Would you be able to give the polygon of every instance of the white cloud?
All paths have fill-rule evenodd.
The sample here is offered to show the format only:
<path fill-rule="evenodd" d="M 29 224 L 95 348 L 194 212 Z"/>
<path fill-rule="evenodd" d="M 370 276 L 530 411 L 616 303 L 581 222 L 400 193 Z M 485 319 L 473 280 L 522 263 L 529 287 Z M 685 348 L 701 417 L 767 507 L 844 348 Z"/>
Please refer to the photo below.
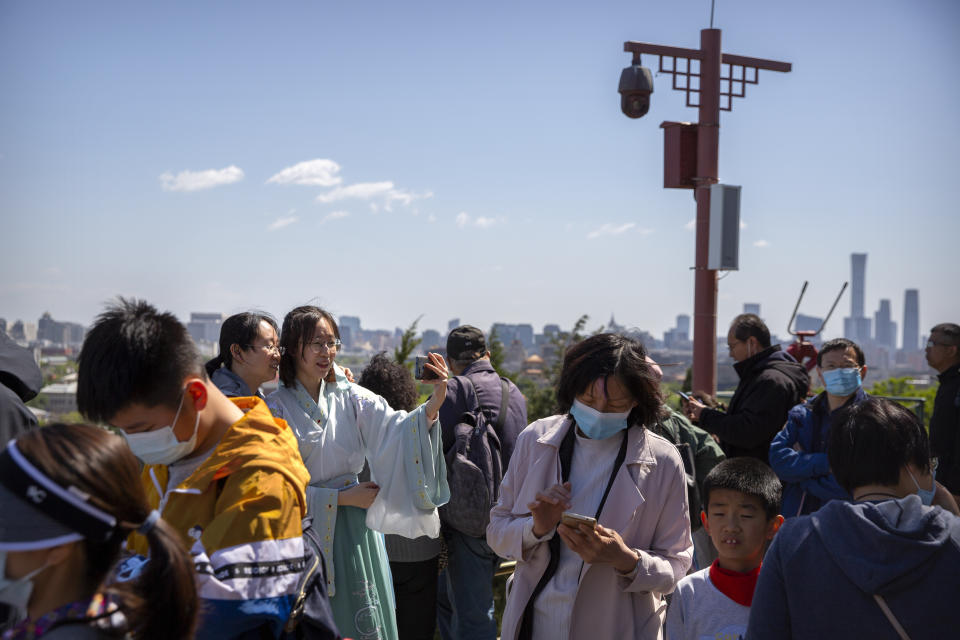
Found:
<path fill-rule="evenodd" d="M 188 192 L 201 190 L 238 182 L 244 178 L 244 170 L 232 165 L 223 169 L 213 169 L 198 171 L 183 171 L 174 176 L 170 171 L 159 176 L 164 191 L 183 191 Z"/>
<path fill-rule="evenodd" d="M 637 233 L 645 237 L 650 235 L 654 233 L 654 229 L 648 228 L 638 228 Z"/>
<path fill-rule="evenodd" d="M 427 218 L 427 222 L 430 223 L 435 223 L 437 220 L 436 216 L 432 214 L 429 214 Z"/>
<path fill-rule="evenodd" d="M 635 223 L 627 223 L 620 225 L 615 225 L 607 223 L 596 229 L 588 233 L 587 236 L 588 239 L 593 239 L 604 236 L 621 234 L 629 230 L 635 226 Z"/>
<path fill-rule="evenodd" d="M 696 220 L 694 219 L 689 220 L 684 226 L 684 228 L 688 231 L 694 231 L 696 227 Z"/>
<path fill-rule="evenodd" d="M 753 245 L 754 247 L 763 248 L 769 246 L 769 242 L 763 239 L 761 239 L 754 242 L 753 241 Z"/>
<path fill-rule="evenodd" d="M 338 175 L 340 171 L 340 165 L 331 159 L 315 159 L 308 161 L 304 161 L 290 167 L 285 168 L 268 179 L 267 183 L 330 187 L 338 185 L 342 182 L 342 178 Z"/>
<path fill-rule="evenodd" d="M 298 221 L 300 219 L 295 216 L 286 216 L 279 218 L 270 224 L 268 228 L 269 231 L 275 231 L 290 225 Z"/>
<path fill-rule="evenodd" d="M 352 214 L 346 211 L 335 211 L 330 213 L 325 216 L 320 220 L 320 224 L 323 224 L 327 222 L 348 217 Z"/>
<path fill-rule="evenodd" d="M 325 204 L 351 198 L 368 200 L 377 197 L 383 196 L 389 193 L 394 187 L 394 183 L 389 181 L 381 182 L 357 183 L 346 186 L 339 186 L 325 193 L 321 194 L 316 197 L 316 202 Z"/>
<path fill-rule="evenodd" d="M 501 217 L 499 218 L 487 217 L 481 216 L 474 218 L 465 212 L 460 212 L 455 219 L 457 226 L 463 228 L 467 226 L 473 226 L 482 229 L 486 229 L 498 224 L 505 222 L 505 218 Z"/>

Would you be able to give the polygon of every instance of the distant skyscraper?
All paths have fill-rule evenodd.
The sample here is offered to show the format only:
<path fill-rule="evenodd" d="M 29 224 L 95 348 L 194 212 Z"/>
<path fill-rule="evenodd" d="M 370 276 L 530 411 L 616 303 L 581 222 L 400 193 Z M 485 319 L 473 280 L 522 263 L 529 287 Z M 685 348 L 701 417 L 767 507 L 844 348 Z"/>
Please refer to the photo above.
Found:
<path fill-rule="evenodd" d="M 920 350 L 919 337 L 920 333 L 919 322 L 919 314 L 918 289 L 909 289 L 905 291 L 904 308 L 903 333 L 903 339 L 902 350 L 909 352 L 915 352 Z"/>
<path fill-rule="evenodd" d="M 460 318 L 454 318 L 448 321 L 448 333 L 454 329 L 461 326 Z"/>
<path fill-rule="evenodd" d="M 743 308 L 743 314 L 753 314 L 759 317 L 761 312 L 761 305 L 758 303 L 744 303 Z"/>
<path fill-rule="evenodd" d="M 681 333 L 689 335 L 690 331 L 690 316 L 685 314 L 681 314 L 676 317 L 676 329 Z"/>
<path fill-rule="evenodd" d="M 891 307 L 889 299 L 881 299 L 879 305 L 878 309 L 874 316 L 874 321 L 875 339 L 878 345 L 886 347 L 891 352 L 896 351 L 896 323 L 891 321 Z"/>
<path fill-rule="evenodd" d="M 844 319 L 844 337 L 862 344 L 872 339 L 871 319 L 864 316 L 865 280 L 865 274 L 867 254 L 859 254 L 853 253 L 851 257 L 852 278 L 851 297 L 851 315 Z"/>
<path fill-rule="evenodd" d="M 200 342 L 202 341 L 215 343 L 219 342 L 220 327 L 223 317 L 221 313 L 204 313 L 192 312 L 190 316 L 190 320 L 187 324 L 188 331 L 195 341 Z"/>
<path fill-rule="evenodd" d="M 794 328 L 795 331 L 818 331 L 823 323 L 823 318 L 805 315 L 806 314 L 798 314 L 795 319 Z"/>

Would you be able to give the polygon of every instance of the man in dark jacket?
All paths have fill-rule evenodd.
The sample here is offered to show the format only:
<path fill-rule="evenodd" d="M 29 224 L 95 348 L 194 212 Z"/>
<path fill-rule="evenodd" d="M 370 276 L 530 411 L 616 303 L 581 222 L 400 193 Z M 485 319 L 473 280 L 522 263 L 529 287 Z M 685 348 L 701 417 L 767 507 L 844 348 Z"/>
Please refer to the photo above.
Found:
<path fill-rule="evenodd" d="M 929 365 L 938 371 L 939 386 L 934 402 L 933 412 L 930 423 L 931 454 L 939 459 L 939 465 L 936 472 L 937 480 L 960 500 L 960 325 L 945 322 L 932 328 L 926 347 L 926 358 Z"/>
<path fill-rule="evenodd" d="M 805 369 L 777 345 L 771 346 L 769 330 L 758 316 L 751 314 L 741 314 L 733 320 L 727 338 L 730 355 L 735 361 L 734 367 L 740 380 L 726 412 L 708 408 L 696 399 L 689 400 L 684 407 L 685 413 L 704 430 L 717 436 L 727 457 L 751 456 L 767 463 L 770 444 L 774 436 L 785 424 L 788 411 L 805 399 L 809 386 L 809 377 Z"/>
<path fill-rule="evenodd" d="M 448 548 L 448 565 L 441 575 L 438 590 L 438 623 L 443 640 L 495 640 L 497 633 L 492 586 L 494 574 L 500 560 L 487 544 L 485 537 L 474 537 L 457 530 L 445 523 L 442 532 Z M 473 395 L 474 388 L 481 407 L 492 424 L 498 424 L 502 399 L 502 379 L 492 367 L 483 332 L 466 324 L 451 331 L 447 340 L 447 359 L 453 376 L 448 382 L 447 395 L 439 415 L 445 453 L 454 445 L 453 428 L 460 422 L 461 416 L 475 406 Z M 518 435 L 527 425 L 526 401 L 517 387 L 505 378 L 509 395 L 502 429 L 497 433 L 501 443 L 502 470 L 505 474 Z"/>
<path fill-rule="evenodd" d="M 23 404 L 36 396 L 42 386 L 42 374 L 30 351 L 18 345 L 4 333 L 0 331 L 0 446 L 4 446 L 8 441 L 27 429 L 38 424 L 37 417 Z"/>
<path fill-rule="evenodd" d="M 947 511 L 958 509 L 949 494 L 933 482 L 927 434 L 912 412 L 888 399 L 870 398 L 838 411 L 828 439 L 828 461 L 838 482 L 853 498 L 853 502 L 834 499 L 814 514 L 786 520 L 765 556 L 754 593 L 746 637 L 753 639 L 815 638 L 819 639 L 897 638 L 896 624 L 905 631 L 898 637 L 923 638 L 957 637 L 956 607 L 960 596 L 960 519 Z"/>

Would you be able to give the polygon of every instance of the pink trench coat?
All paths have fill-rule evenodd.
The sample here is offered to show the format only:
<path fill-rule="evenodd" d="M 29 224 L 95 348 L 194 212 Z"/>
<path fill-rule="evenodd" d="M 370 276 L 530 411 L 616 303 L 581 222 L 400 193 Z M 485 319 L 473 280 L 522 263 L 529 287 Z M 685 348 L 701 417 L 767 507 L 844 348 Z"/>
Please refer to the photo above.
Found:
<path fill-rule="evenodd" d="M 599 519 L 599 524 L 617 531 L 628 546 L 641 551 L 640 568 L 632 582 L 617 575 L 612 565 L 584 565 L 576 594 L 572 594 L 570 640 L 660 639 L 667 606 L 661 595 L 672 592 L 691 564 L 692 552 L 686 485 L 681 458 L 673 445 L 666 440 L 646 430 L 631 428 L 629 432 L 625 463 L 618 471 Z M 518 561 L 503 616 L 501 637 L 505 640 L 516 640 L 525 604 L 547 566 L 549 553 L 547 541 L 542 542 L 524 554 L 522 548 L 522 528 L 533 519 L 526 505 L 534 500 L 536 493 L 561 481 L 558 449 L 571 422 L 567 416 L 553 416 L 535 422 L 520 434 L 507 473 L 502 482 L 500 500 L 492 510 L 487 533 L 488 544 L 501 556 Z"/>

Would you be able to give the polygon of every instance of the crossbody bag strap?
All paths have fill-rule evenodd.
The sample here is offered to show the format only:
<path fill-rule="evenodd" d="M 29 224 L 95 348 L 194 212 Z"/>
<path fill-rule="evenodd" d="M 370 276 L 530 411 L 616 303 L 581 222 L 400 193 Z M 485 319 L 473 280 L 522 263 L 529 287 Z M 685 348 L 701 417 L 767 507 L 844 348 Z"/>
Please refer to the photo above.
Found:
<path fill-rule="evenodd" d="M 497 430 L 498 435 L 501 434 L 505 423 L 508 405 L 509 395 L 509 388 L 506 380 L 501 377 L 501 389 L 502 393 L 499 413 L 495 429 Z"/>
<path fill-rule="evenodd" d="M 874 599 L 883 612 L 886 617 L 897 633 L 901 640 L 910 640 L 910 636 L 906 632 L 887 604 L 884 598 L 878 594 L 873 594 Z"/>
<path fill-rule="evenodd" d="M 518 640 L 531 640 L 533 631 L 534 602 L 557 571 L 560 558 L 562 541 L 556 531 L 553 536 L 548 542 L 550 556 L 547 567 L 530 596 L 523 613 Z M 571 419 L 571 424 L 560 445 L 559 454 L 562 482 L 568 482 L 571 470 L 573 451 L 577 426 L 575 421 Z M 622 442 L 609 479 L 595 517 L 598 518 L 606 501 L 616 475 L 625 458 L 627 439 L 627 433 L 624 429 Z"/>

